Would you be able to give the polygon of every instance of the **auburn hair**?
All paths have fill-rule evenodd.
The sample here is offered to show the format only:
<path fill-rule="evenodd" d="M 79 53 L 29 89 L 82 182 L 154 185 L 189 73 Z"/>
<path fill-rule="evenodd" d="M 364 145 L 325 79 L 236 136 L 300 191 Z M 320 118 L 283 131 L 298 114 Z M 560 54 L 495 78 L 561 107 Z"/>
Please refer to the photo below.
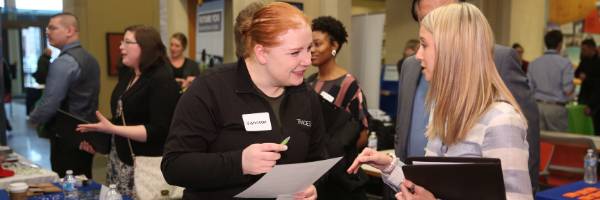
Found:
<path fill-rule="evenodd" d="M 266 47 L 271 47 L 279 45 L 282 42 L 277 37 L 283 34 L 288 30 L 291 29 L 301 28 L 302 26 L 306 26 L 310 27 L 308 17 L 297 8 L 287 3 L 281 2 L 274 2 L 266 5 L 259 10 L 253 15 L 252 20 L 246 21 L 239 25 L 242 36 L 242 40 L 244 43 L 243 57 L 245 58 L 250 57 L 253 47 L 258 44 L 262 45 Z"/>

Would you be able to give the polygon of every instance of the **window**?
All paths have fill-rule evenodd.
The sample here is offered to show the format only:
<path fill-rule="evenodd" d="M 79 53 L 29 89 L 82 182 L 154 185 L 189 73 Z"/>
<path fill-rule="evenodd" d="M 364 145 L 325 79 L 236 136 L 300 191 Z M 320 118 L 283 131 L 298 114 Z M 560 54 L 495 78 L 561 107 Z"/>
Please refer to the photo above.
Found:
<path fill-rule="evenodd" d="M 63 4 L 62 0 L 42 0 L 44 1 L 36 0 L 15 0 L 16 8 L 18 10 L 30 10 L 51 11 L 62 11 L 63 9 Z M 0 0 L 0 2 L 2 1 L 4 0 Z"/>

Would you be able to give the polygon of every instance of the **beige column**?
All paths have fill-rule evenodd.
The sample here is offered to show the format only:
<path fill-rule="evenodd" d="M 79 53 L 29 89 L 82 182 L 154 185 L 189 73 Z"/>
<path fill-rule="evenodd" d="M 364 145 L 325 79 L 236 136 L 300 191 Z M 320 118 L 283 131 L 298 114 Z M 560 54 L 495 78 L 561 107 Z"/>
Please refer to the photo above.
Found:
<path fill-rule="evenodd" d="M 387 0 L 385 5 L 386 23 L 384 29 L 384 37 L 383 58 L 385 64 L 396 64 L 402 57 L 403 51 L 406 41 L 413 39 L 418 39 L 418 23 L 413 20 L 411 14 L 411 10 L 412 0 Z"/>
<path fill-rule="evenodd" d="M 187 5 L 187 0 L 160 0 L 165 1 L 166 5 L 167 15 L 167 27 L 165 34 L 167 35 L 162 35 L 165 44 L 168 48 L 171 35 L 178 32 L 184 33 L 187 37 L 189 43 L 189 38 L 197 36 L 193 35 L 188 35 L 188 28 Z M 187 48 L 183 55 L 188 55 L 188 50 Z M 163 34 L 162 30 L 160 34 Z"/>
<path fill-rule="evenodd" d="M 544 37 L 547 18 L 547 0 L 512 0 L 510 20 L 510 33 L 509 39 L 510 43 L 519 42 L 524 48 L 524 59 L 530 61 L 542 55 L 544 50 L 544 46 L 543 37 Z"/>

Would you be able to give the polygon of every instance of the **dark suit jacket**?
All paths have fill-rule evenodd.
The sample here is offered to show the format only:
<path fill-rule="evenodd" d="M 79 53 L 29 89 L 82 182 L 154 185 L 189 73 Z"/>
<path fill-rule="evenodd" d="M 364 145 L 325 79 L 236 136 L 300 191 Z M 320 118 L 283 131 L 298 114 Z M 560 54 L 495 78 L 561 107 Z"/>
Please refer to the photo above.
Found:
<path fill-rule="evenodd" d="M 527 140 L 529 144 L 529 169 L 534 190 L 537 188 L 537 183 L 539 160 L 539 138 L 540 134 L 539 127 L 539 117 L 538 108 L 533 97 L 533 93 L 529 87 L 527 77 L 521 68 L 515 51 L 510 48 L 499 45 L 495 45 L 494 50 L 494 58 L 497 69 L 502 79 L 518 102 L 528 122 L 528 131 Z M 417 84 L 421 74 L 421 63 L 412 56 L 404 61 L 399 79 L 398 108 L 396 125 L 395 146 L 396 156 L 402 160 L 405 160 L 407 156 L 407 143 L 410 130 L 414 97 L 416 93 Z"/>

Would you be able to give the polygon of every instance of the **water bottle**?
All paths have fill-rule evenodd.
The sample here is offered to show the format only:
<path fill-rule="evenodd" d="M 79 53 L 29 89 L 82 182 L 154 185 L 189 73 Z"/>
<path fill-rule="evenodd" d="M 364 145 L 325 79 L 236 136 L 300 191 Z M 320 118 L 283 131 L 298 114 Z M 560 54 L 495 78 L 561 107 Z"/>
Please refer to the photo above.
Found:
<path fill-rule="evenodd" d="M 370 148 L 374 150 L 377 150 L 378 143 L 376 134 L 374 133 L 376 132 L 371 132 L 369 137 L 368 138 L 368 148 Z"/>
<path fill-rule="evenodd" d="M 109 189 L 106 194 L 104 200 L 122 200 L 122 196 L 117 192 L 116 185 L 114 184 L 110 184 L 109 187 Z"/>
<path fill-rule="evenodd" d="M 584 181 L 589 184 L 593 184 L 597 183 L 597 157 L 593 149 L 588 149 L 586 154 L 584 158 L 584 164 L 585 168 L 584 177 Z"/>
<path fill-rule="evenodd" d="M 75 186 L 76 186 L 77 182 L 76 178 L 73 175 L 73 171 L 71 170 L 67 170 L 66 172 L 66 176 L 65 176 L 62 184 L 62 188 L 64 193 L 65 199 L 74 199 L 72 200 L 78 199 L 78 192 Z"/>

